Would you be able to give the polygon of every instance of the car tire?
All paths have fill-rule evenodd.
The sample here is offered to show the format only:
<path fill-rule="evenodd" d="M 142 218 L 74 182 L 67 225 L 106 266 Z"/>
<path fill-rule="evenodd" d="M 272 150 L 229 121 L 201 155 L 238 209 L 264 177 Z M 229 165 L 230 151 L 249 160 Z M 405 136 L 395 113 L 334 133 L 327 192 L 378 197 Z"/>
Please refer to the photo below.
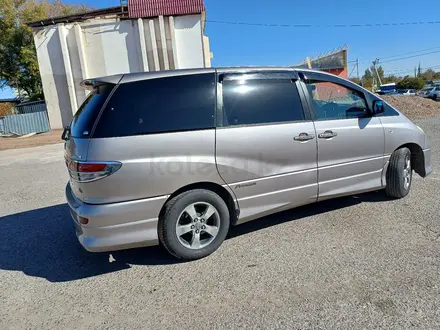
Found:
<path fill-rule="evenodd" d="M 437 97 L 438 99 L 437 94 L 434 94 L 432 98 L 434 101 L 437 101 Z"/>
<path fill-rule="evenodd" d="M 159 240 L 168 252 L 178 259 L 185 260 L 195 260 L 208 256 L 218 249 L 226 237 L 229 229 L 230 221 L 230 215 L 227 205 L 221 197 L 212 191 L 201 189 L 195 189 L 183 193 L 173 198 L 166 203 L 163 215 L 159 218 L 158 230 Z"/>
<path fill-rule="evenodd" d="M 386 175 L 386 186 L 385 190 L 387 195 L 391 197 L 398 198 L 402 198 L 406 196 L 409 192 L 411 186 L 412 180 L 411 151 L 407 148 L 401 148 L 395 151 L 394 151 L 390 158 L 388 167 Z"/>

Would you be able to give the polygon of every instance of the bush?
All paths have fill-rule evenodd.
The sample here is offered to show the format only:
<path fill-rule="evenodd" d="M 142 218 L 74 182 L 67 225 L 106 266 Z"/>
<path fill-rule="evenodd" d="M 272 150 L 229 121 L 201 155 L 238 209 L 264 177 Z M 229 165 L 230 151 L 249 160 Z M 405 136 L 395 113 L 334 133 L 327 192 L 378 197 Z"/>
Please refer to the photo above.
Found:
<path fill-rule="evenodd" d="M 414 89 L 418 90 L 422 89 L 425 85 L 425 83 L 423 79 L 419 77 L 415 78 L 409 77 L 407 77 L 397 83 L 397 88 L 400 89 Z"/>

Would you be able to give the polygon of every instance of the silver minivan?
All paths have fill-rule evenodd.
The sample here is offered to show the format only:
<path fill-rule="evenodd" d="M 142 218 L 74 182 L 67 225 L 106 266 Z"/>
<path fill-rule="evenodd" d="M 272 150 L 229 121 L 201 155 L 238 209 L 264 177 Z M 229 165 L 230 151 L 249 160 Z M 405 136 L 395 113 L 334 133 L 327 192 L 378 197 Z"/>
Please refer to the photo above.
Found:
<path fill-rule="evenodd" d="M 375 95 L 350 81 L 326 73 L 282 67 L 278 68 L 213 68 L 116 75 L 84 81 L 82 85 L 92 91 L 76 113 L 70 126 L 64 130 L 66 163 L 71 179 L 65 190 L 80 244 L 89 251 L 98 252 L 161 244 L 175 257 L 188 260 L 204 257 L 218 249 L 228 233 L 229 227 L 298 206 L 341 196 L 382 189 L 392 198 L 401 198 L 407 195 L 411 187 L 413 170 L 423 178 L 432 172 L 429 142 L 421 128 Z"/>

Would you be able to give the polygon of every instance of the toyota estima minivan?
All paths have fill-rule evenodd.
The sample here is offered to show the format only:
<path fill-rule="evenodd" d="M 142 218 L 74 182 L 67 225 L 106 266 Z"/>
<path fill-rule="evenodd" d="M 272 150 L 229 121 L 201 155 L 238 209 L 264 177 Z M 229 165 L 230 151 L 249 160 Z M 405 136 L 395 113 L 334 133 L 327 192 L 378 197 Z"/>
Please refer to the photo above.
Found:
<path fill-rule="evenodd" d="M 401 198 L 407 195 L 411 187 L 413 170 L 423 178 L 432 171 L 429 144 L 422 129 L 375 95 L 349 81 L 326 73 L 288 68 L 212 68 L 120 75 L 99 78 L 83 82 L 92 92 L 78 110 L 70 126 L 64 132 L 66 162 L 71 179 L 65 190 L 80 243 L 89 251 L 106 251 L 161 244 L 175 257 L 188 260 L 204 257 L 215 251 L 224 240 L 230 227 L 280 211 L 315 202 L 346 195 L 382 189 L 392 198 Z"/>

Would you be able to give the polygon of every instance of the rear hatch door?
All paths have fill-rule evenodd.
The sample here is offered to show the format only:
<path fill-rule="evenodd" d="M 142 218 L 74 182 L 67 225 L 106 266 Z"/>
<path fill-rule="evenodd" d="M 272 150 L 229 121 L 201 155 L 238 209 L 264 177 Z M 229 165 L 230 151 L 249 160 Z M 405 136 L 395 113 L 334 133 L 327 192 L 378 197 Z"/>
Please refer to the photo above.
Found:
<path fill-rule="evenodd" d="M 66 165 L 69 171 L 70 180 L 70 184 L 73 192 L 78 199 L 83 200 L 83 194 L 81 188 L 81 184 L 75 178 L 75 174 L 74 161 L 81 162 L 87 161 L 87 155 L 90 137 L 97 119 L 104 105 L 115 85 L 107 83 L 102 83 L 98 84 L 95 80 L 93 84 L 87 85 L 90 92 L 86 99 L 75 114 L 70 126 L 66 128 L 63 134 L 63 138 L 65 141 L 65 157 Z"/>

